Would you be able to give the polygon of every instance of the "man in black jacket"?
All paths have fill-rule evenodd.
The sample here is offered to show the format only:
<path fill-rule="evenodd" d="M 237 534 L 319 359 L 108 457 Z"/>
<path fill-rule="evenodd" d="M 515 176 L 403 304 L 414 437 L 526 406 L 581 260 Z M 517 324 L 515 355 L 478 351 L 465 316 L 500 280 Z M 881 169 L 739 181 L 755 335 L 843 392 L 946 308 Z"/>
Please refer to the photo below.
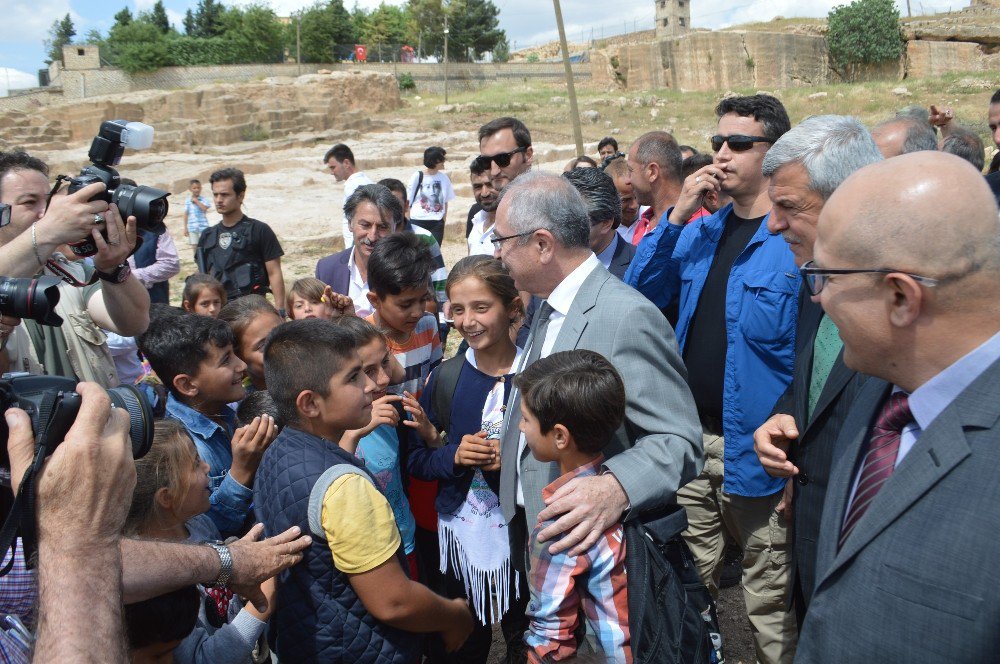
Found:
<path fill-rule="evenodd" d="M 836 326 L 810 298 L 804 283 L 799 298 L 796 357 L 792 382 L 775 407 L 773 414 L 754 434 L 755 449 L 764 468 L 772 476 L 789 478 L 782 503 L 777 507 L 792 524 L 794 547 L 792 599 L 800 624 L 813 590 L 818 531 L 836 438 L 855 394 L 866 378 L 843 365 L 841 341 Z M 770 178 L 769 195 L 774 205 L 768 230 L 781 233 L 790 246 L 799 267 L 811 261 L 817 221 L 826 199 L 853 171 L 883 159 L 869 131 L 854 118 L 828 115 L 809 118 L 782 136 L 767 153 L 762 166 L 764 174 Z"/>

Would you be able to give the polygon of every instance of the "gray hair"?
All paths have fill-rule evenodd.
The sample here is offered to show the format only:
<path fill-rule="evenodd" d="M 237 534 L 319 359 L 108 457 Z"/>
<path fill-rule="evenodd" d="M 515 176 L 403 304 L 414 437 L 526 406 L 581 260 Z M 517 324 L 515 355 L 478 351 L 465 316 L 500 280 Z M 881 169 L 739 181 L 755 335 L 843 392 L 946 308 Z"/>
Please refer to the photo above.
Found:
<path fill-rule="evenodd" d="M 509 199 L 508 220 L 513 233 L 529 233 L 534 230 L 549 230 L 559 243 L 568 248 L 589 248 L 590 219 L 586 203 L 580 194 L 566 178 L 537 171 L 529 171 L 519 176 L 504 188 L 501 194 L 501 201 Z M 520 244 L 525 244 L 529 241 L 526 236 L 517 239 Z"/>
<path fill-rule="evenodd" d="M 898 125 L 905 127 L 906 132 L 901 154 L 907 154 L 923 150 L 938 151 L 937 138 L 934 128 L 925 121 L 917 119 L 911 116 L 900 115 L 884 121 L 874 126 L 873 131 L 886 127 Z"/>
<path fill-rule="evenodd" d="M 621 200 L 612 178 L 600 169 L 591 169 L 584 168 L 573 170 L 563 173 L 563 177 L 568 180 L 582 195 L 587 205 L 591 224 L 595 225 L 611 220 L 615 228 L 619 226 L 622 219 Z"/>
<path fill-rule="evenodd" d="M 860 168 L 882 160 L 882 156 L 871 134 L 863 124 L 853 117 L 833 115 L 822 115 L 808 118 L 779 138 L 765 155 L 762 168 L 764 177 L 771 177 L 781 167 L 791 163 L 802 163 L 808 174 L 810 187 L 826 200 L 845 179 Z"/>
<path fill-rule="evenodd" d="M 353 222 L 353 219 L 359 205 L 364 202 L 369 202 L 376 206 L 381 214 L 388 211 L 395 226 L 400 227 L 404 221 L 403 211 L 401 203 L 388 187 L 380 184 L 361 185 L 346 199 L 344 206 L 344 213 L 349 222 Z"/>
<path fill-rule="evenodd" d="M 981 173 L 985 164 L 985 151 L 983 142 L 977 134 L 965 128 L 957 128 L 942 142 L 941 151 L 955 155 L 964 159 L 972 164 Z"/>

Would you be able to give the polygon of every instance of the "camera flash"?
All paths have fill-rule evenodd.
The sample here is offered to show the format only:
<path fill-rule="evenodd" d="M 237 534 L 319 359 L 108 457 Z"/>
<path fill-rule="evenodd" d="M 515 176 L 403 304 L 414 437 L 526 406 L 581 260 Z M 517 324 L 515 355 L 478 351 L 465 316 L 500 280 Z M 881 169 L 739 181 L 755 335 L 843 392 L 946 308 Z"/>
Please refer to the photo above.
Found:
<path fill-rule="evenodd" d="M 138 150 L 150 148 L 153 142 L 153 138 L 154 130 L 152 126 L 139 122 L 128 122 L 122 132 L 121 139 L 122 143 L 127 147 Z"/>

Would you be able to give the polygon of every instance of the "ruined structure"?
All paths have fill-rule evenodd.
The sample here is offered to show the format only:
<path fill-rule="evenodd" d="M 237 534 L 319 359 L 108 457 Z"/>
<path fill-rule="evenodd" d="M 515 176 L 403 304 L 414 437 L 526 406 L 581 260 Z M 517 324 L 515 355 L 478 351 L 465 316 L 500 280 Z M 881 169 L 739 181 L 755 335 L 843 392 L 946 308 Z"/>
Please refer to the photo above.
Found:
<path fill-rule="evenodd" d="M 690 28 L 690 0 L 655 0 L 655 33 L 657 39 L 662 40 L 686 34 Z"/>

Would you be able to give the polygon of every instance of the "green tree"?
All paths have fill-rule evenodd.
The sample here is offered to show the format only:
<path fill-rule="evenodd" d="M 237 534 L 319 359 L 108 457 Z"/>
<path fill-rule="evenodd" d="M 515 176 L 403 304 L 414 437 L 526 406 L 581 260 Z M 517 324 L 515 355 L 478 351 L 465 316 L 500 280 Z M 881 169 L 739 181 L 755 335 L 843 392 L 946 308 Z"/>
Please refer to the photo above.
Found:
<path fill-rule="evenodd" d="M 273 10 L 267 6 L 254 4 L 241 9 L 236 7 L 227 9 L 222 16 L 223 36 L 237 62 L 276 62 L 281 60 L 284 44 L 284 30 Z"/>
<path fill-rule="evenodd" d="M 149 16 L 150 22 L 165 34 L 171 31 L 171 26 L 162 0 L 157 0 L 152 9 Z"/>
<path fill-rule="evenodd" d="M 302 13 L 300 35 L 302 61 L 307 62 L 325 62 L 346 57 L 356 40 L 356 35 L 351 16 L 345 8 L 342 0 L 330 0 L 325 3 L 319 2 Z"/>
<path fill-rule="evenodd" d="M 149 19 L 141 18 L 126 24 L 117 23 L 110 30 L 106 45 L 112 63 L 131 74 L 154 71 L 159 68 L 174 64 L 168 38 Z"/>
<path fill-rule="evenodd" d="M 63 46 L 72 43 L 72 38 L 76 33 L 70 14 L 68 12 L 63 19 L 54 21 L 49 32 L 49 39 L 45 40 L 44 45 L 46 49 L 48 58 L 45 63 L 50 64 L 55 61 L 62 61 L 62 52 Z"/>
<path fill-rule="evenodd" d="M 850 80 L 877 65 L 897 59 L 902 55 L 905 45 L 899 22 L 899 12 L 893 0 L 856 0 L 850 4 L 833 7 L 828 16 L 827 42 L 829 53 L 830 66 L 842 79 Z"/>
<path fill-rule="evenodd" d="M 196 37 L 212 37 L 221 35 L 223 31 L 223 15 L 225 11 L 225 7 L 220 3 L 213 0 L 199 0 L 197 7 L 194 13 L 194 32 L 189 34 Z"/>
<path fill-rule="evenodd" d="M 358 41 L 367 44 L 402 44 L 411 41 L 414 30 L 413 22 L 407 8 L 383 4 L 368 14 L 356 10 L 352 17 L 357 31 Z"/>
<path fill-rule="evenodd" d="M 494 62 L 505 63 L 509 61 L 510 55 L 510 45 L 505 35 L 495 46 L 492 51 Z"/>
<path fill-rule="evenodd" d="M 122 26 L 131 24 L 133 21 L 133 16 L 131 12 L 127 6 L 122 9 L 114 15 L 115 25 L 122 25 Z"/>
<path fill-rule="evenodd" d="M 504 31 L 499 28 L 499 10 L 491 0 L 453 0 L 445 7 L 440 0 L 410 0 L 408 6 L 421 39 L 423 51 L 442 56 L 444 43 L 444 18 L 447 13 L 449 25 L 449 59 L 459 61 L 480 58 L 484 52 L 493 50 L 506 36 Z"/>
<path fill-rule="evenodd" d="M 186 11 L 183 22 L 184 33 L 192 37 L 196 31 L 196 22 L 192 11 L 189 7 Z"/>

